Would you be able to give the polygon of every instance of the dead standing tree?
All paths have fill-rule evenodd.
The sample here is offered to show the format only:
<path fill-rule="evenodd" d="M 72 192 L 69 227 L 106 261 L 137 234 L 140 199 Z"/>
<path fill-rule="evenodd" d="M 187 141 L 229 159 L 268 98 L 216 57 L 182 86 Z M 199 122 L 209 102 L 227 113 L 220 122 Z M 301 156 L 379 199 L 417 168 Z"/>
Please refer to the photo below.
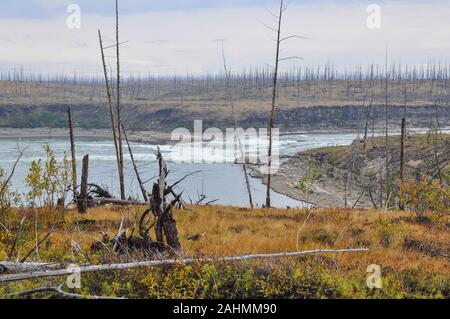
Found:
<path fill-rule="evenodd" d="M 175 196 L 175 197 L 168 205 L 165 197 L 173 192 L 173 187 L 167 188 L 166 180 L 168 173 L 166 164 L 158 147 L 157 158 L 159 165 L 159 180 L 154 184 L 152 194 L 151 205 L 153 206 L 153 210 L 157 217 L 156 228 L 155 227 L 156 238 L 159 243 L 164 242 L 163 233 L 164 232 L 168 246 L 178 251 L 181 247 L 175 220 L 173 219 L 172 210 L 175 205 L 181 200 L 181 194 Z"/>
<path fill-rule="evenodd" d="M 145 202 L 148 202 L 148 198 L 146 188 L 145 190 L 144 184 L 140 176 L 138 169 L 132 150 L 125 127 L 122 122 L 122 124 L 121 124 L 123 132 L 128 148 L 131 160 L 136 176 L 139 185 L 142 193 L 143 198 Z"/>
<path fill-rule="evenodd" d="M 267 191 L 266 194 L 266 202 L 265 207 L 270 208 L 271 206 L 271 180 L 272 156 L 273 148 L 272 150 L 273 136 L 273 132 L 275 121 L 275 107 L 277 95 L 277 89 L 278 71 L 280 59 L 280 54 L 281 34 L 282 18 L 284 10 L 285 10 L 283 0 L 280 0 L 280 7 L 278 19 L 277 39 L 276 46 L 276 55 L 274 72 L 273 79 L 272 104 L 270 121 L 269 126 L 269 140 L 268 163 Z"/>
<path fill-rule="evenodd" d="M 88 181 L 89 159 L 89 155 L 85 155 L 83 159 L 82 174 L 80 195 L 77 201 L 78 205 L 78 209 L 80 213 L 86 213 L 88 208 Z"/>
<path fill-rule="evenodd" d="M 234 119 L 235 133 L 238 129 L 238 121 L 237 116 L 235 110 L 233 99 L 230 86 L 230 80 L 226 61 L 225 52 L 222 44 L 222 55 L 224 68 L 226 85 L 226 89 L 228 100 L 230 104 L 232 113 Z M 242 166 L 246 184 L 250 207 L 253 209 L 254 207 L 250 184 L 247 170 L 245 153 L 244 153 L 241 140 L 239 136 L 237 136 L 239 149 L 241 158 L 243 162 Z"/>
<path fill-rule="evenodd" d="M 73 125 L 72 112 L 70 106 L 68 109 L 68 121 L 70 137 L 71 151 L 72 171 L 72 177 L 73 197 L 74 201 L 76 202 L 78 194 L 77 193 L 77 174 L 76 159 L 76 155 L 74 138 Z"/>
<path fill-rule="evenodd" d="M 116 48 L 117 70 L 117 77 L 116 100 L 118 127 L 118 138 L 119 160 L 119 177 L 121 198 L 122 200 L 126 199 L 125 191 L 124 170 L 123 147 L 122 144 L 122 130 L 121 125 L 122 121 L 121 116 L 121 90 L 120 67 L 120 54 L 119 31 L 119 13 L 118 0 L 116 0 Z"/>
<path fill-rule="evenodd" d="M 114 247 L 118 247 L 119 250 L 138 249 L 151 254 L 156 250 L 161 251 L 168 250 L 173 253 L 181 250 L 181 246 L 177 229 L 176 222 L 173 217 L 173 208 L 178 204 L 182 204 L 181 195 L 175 193 L 174 188 L 180 181 L 169 187 L 166 181 L 168 174 L 167 166 L 159 149 L 159 147 L 156 154 L 159 167 L 158 181 L 153 186 L 152 193 L 150 199 L 150 206 L 141 216 L 139 224 L 139 238 L 131 236 L 127 238 L 126 231 L 119 230 L 119 233 L 113 241 Z M 147 227 L 147 220 L 150 213 L 154 216 L 153 221 Z M 156 240 L 151 239 L 150 232 L 154 227 Z M 167 199 L 170 195 L 174 198 L 170 201 Z"/>
<path fill-rule="evenodd" d="M 273 161 L 272 157 L 273 153 L 273 132 L 275 124 L 276 110 L 276 102 L 278 94 L 278 85 L 279 65 L 281 61 L 296 59 L 302 59 L 301 57 L 295 56 L 283 58 L 280 57 L 280 49 L 281 43 L 287 40 L 295 38 L 308 39 L 297 35 L 293 35 L 282 38 L 281 36 L 282 32 L 281 31 L 282 27 L 283 15 L 287 8 L 284 4 L 283 0 L 280 1 L 279 15 L 274 15 L 277 19 L 277 29 L 266 25 L 264 25 L 277 34 L 276 45 L 275 63 L 273 75 L 273 79 L 271 113 L 269 125 L 269 140 L 267 180 L 266 202 L 265 207 L 270 208 L 271 206 L 271 185 L 272 165 Z"/>
<path fill-rule="evenodd" d="M 119 174 L 120 176 L 121 166 L 117 134 L 117 129 L 115 121 L 115 116 L 113 106 L 112 96 L 110 84 L 108 76 L 103 44 L 100 30 L 98 30 L 99 41 L 100 47 L 105 80 L 106 90 L 108 101 L 109 110 L 112 129 L 114 143 L 116 156 L 117 166 Z"/>
<path fill-rule="evenodd" d="M 391 193 L 390 184 L 389 157 L 389 136 L 388 101 L 388 88 L 390 75 L 388 69 L 388 52 L 386 49 L 385 68 L 385 157 L 386 179 L 386 209 L 389 208 L 390 197 Z"/>
<path fill-rule="evenodd" d="M 120 47 L 121 43 L 119 41 L 119 7 L 118 0 L 115 1 L 116 8 L 116 42 L 114 46 L 106 47 L 110 48 L 116 47 L 116 60 L 117 72 L 116 79 L 117 77 L 116 88 L 116 111 L 113 110 L 113 95 L 108 76 L 104 51 L 107 48 L 104 48 L 100 30 L 98 32 L 102 60 L 102 64 L 104 72 L 105 82 L 108 100 L 114 142 L 117 162 L 119 179 L 120 193 L 121 201 L 126 199 L 125 191 L 124 168 L 123 146 L 122 139 L 123 136 L 121 122 L 122 124 L 121 103 L 121 90 L 120 67 Z M 115 118 L 117 115 L 117 124 Z"/>

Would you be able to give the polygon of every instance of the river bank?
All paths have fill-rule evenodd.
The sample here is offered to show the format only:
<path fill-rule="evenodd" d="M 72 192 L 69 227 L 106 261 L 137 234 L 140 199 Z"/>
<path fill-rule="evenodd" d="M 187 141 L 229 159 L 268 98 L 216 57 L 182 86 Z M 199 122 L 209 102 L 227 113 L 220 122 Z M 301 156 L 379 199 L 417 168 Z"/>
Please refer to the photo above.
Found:
<path fill-rule="evenodd" d="M 286 159 L 282 164 L 278 172 L 272 178 L 272 188 L 277 192 L 298 200 L 305 201 L 320 207 L 351 207 L 364 208 L 381 207 L 381 199 L 386 181 L 384 138 L 379 137 L 368 141 L 366 150 L 359 140 L 348 146 L 325 147 L 298 153 Z M 434 180 L 443 179 L 444 182 L 448 182 L 448 173 L 450 169 L 450 136 L 446 134 L 440 135 L 436 143 L 431 135 L 422 134 L 408 136 L 405 146 L 405 168 L 406 176 L 418 180 Z M 400 156 L 400 136 L 390 136 L 389 141 L 389 153 L 390 179 L 395 182 L 399 179 Z M 310 176 L 309 185 L 309 192 L 305 192 L 301 185 L 301 181 L 306 176 Z"/>

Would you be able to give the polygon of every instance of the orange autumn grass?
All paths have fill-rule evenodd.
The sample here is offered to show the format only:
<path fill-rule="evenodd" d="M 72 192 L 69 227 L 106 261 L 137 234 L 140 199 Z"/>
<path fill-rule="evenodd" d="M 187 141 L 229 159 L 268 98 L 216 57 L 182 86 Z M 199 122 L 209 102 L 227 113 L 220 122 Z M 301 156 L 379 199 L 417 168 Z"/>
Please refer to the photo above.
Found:
<path fill-rule="evenodd" d="M 418 216 L 414 213 L 402 212 L 382 212 L 373 210 L 327 209 L 314 210 L 304 228 L 297 233 L 308 214 L 307 210 L 265 209 L 252 210 L 218 206 L 191 206 L 191 211 L 177 210 L 174 215 L 179 229 L 183 250 L 183 256 L 196 257 L 210 256 L 215 257 L 262 253 L 295 252 L 298 241 L 299 250 L 325 249 L 370 248 L 368 253 L 327 255 L 341 266 L 362 270 L 372 263 L 401 270 L 408 269 L 419 269 L 432 273 L 450 275 L 448 259 L 450 236 L 449 228 L 450 219 L 448 215 L 440 216 L 434 213 L 429 213 Z M 73 211 L 65 213 L 63 226 L 50 236 L 49 240 L 40 250 L 41 261 L 56 261 L 60 258 L 70 259 L 73 241 L 78 243 L 82 249 L 88 251 L 91 244 L 102 238 L 100 232 L 106 232 L 112 236 L 117 233 L 122 216 L 125 218 L 125 226 L 131 231 L 144 207 L 116 208 L 106 206 L 89 210 L 86 215 L 80 215 Z M 4 259 L 6 247 L 1 246 L 0 251 L 0 258 Z M 201 235 L 199 240 L 186 240 L 191 235 Z M 87 226 L 76 226 L 78 221 L 87 222 Z M 30 235 L 30 242 L 24 246 L 32 247 L 34 241 Z M 46 233 L 43 229 L 41 237 Z"/>

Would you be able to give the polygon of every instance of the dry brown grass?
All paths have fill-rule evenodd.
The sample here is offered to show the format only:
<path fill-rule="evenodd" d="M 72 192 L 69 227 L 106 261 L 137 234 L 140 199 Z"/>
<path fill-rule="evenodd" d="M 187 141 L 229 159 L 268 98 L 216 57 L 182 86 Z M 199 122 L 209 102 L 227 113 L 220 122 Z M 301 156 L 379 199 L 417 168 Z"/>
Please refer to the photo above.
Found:
<path fill-rule="evenodd" d="M 370 248 L 369 252 L 319 255 L 302 258 L 288 258 L 230 264 L 180 266 L 143 269 L 125 272 L 108 272 L 83 276 L 83 294 L 96 294 L 145 298 L 193 298 L 237 297 L 322 298 L 416 298 L 429 297 L 446 298 L 450 281 L 449 256 L 450 246 L 449 215 L 439 216 L 435 213 L 425 214 L 419 218 L 414 213 L 402 212 L 383 212 L 370 210 L 334 209 L 314 210 L 299 236 L 299 250 L 318 249 Z M 289 252 L 295 251 L 298 230 L 308 214 L 307 210 L 263 209 L 252 210 L 218 206 L 193 206 L 188 210 L 179 210 L 174 213 L 179 228 L 183 250 L 182 255 L 186 257 L 215 257 L 262 253 Z M 131 229 L 138 215 L 145 207 L 116 208 L 110 207 L 98 207 L 81 216 L 73 211 L 66 212 L 62 223 L 58 224 L 58 229 L 40 249 L 40 260 L 34 254 L 30 260 L 87 263 L 127 261 L 139 258 L 139 254 L 122 258 L 113 257 L 107 253 L 103 257 L 89 252 L 90 245 L 101 239 L 100 231 L 115 235 L 123 215 L 126 221 L 125 226 Z M 366 288 L 367 267 L 372 264 L 380 265 L 383 277 L 383 289 L 375 291 Z M 19 291 L 50 284 L 45 281 L 14 283 L 0 288 L 0 297 L 7 292 Z M 33 228 L 29 225 L 19 248 L 22 255 L 33 246 L 34 238 Z M 205 234 L 197 241 L 186 240 L 190 235 Z M 0 260 L 4 259 L 6 248 L 3 244 L 0 248 Z M 73 250 L 73 243 L 80 244 L 81 250 Z M 50 282 L 60 284 L 57 278 Z M 43 225 L 40 238 L 45 231 Z M 41 220 L 46 218 L 42 213 Z"/>
<path fill-rule="evenodd" d="M 424 214 L 432 220 L 431 225 L 417 222 L 415 214 L 404 212 L 384 212 L 369 210 L 322 209 L 315 210 L 299 235 L 299 250 L 320 249 L 370 248 L 369 253 L 336 255 L 332 256 L 342 267 L 365 267 L 373 263 L 398 269 L 423 269 L 432 273 L 450 274 L 448 260 L 450 234 L 448 230 L 449 216 L 440 217 L 439 221 L 434 213 Z M 192 211 L 178 210 L 175 214 L 180 233 L 184 255 L 200 257 L 209 256 L 215 257 L 262 253 L 289 252 L 296 250 L 297 232 L 309 212 L 305 210 L 265 209 L 248 210 L 230 207 L 214 206 L 200 207 L 191 207 Z M 131 230 L 141 208 L 131 208 L 119 209 L 108 207 L 100 207 L 89 211 L 86 215 L 80 216 L 75 211 L 66 213 L 64 227 L 51 235 L 48 246 L 61 252 L 56 256 L 66 255 L 70 251 L 71 240 L 75 241 L 88 251 L 91 244 L 101 239 L 101 231 L 114 235 L 117 231 L 121 218 L 125 216 L 127 227 Z M 430 256 L 418 249 L 406 249 L 404 243 L 407 238 L 437 246 L 448 256 Z M 205 234 L 199 241 L 187 240 L 187 236 Z"/>

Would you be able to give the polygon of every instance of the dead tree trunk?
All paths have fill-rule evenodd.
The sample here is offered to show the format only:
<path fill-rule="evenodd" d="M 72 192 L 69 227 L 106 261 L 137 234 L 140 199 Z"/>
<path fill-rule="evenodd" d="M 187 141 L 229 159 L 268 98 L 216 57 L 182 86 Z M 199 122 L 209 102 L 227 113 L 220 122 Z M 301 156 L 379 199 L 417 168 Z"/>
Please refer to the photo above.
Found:
<path fill-rule="evenodd" d="M 404 178 L 405 158 L 405 145 L 406 125 L 406 119 L 404 118 L 402 119 L 401 130 L 401 141 L 400 160 L 400 178 L 402 185 L 404 182 Z M 404 206 L 401 199 L 400 200 L 399 206 L 400 210 L 404 210 Z"/>
<path fill-rule="evenodd" d="M 442 136 L 441 124 L 440 126 L 439 115 L 439 106 L 437 100 L 435 104 L 436 120 L 435 140 L 434 151 L 437 172 L 441 188 L 442 187 L 444 187 L 444 180 L 442 171 L 440 166 L 437 148 L 438 150 L 438 146 L 439 132 Z M 447 203 L 447 201 L 444 202 Z"/>
<path fill-rule="evenodd" d="M 120 62 L 120 58 L 119 27 L 119 15 L 118 0 L 116 0 L 116 47 L 117 69 L 117 86 L 116 90 L 117 108 L 118 130 L 118 136 L 119 158 L 119 177 L 121 198 L 122 200 L 126 199 L 125 191 L 124 170 L 123 147 L 122 144 L 122 132 L 121 125 L 122 121 L 121 116 L 121 105 L 120 101 L 121 97 Z"/>
<path fill-rule="evenodd" d="M 134 157 L 128 138 L 125 127 L 124 126 L 122 122 L 122 128 L 123 132 L 128 148 L 132 163 L 136 176 L 138 182 L 142 193 L 143 198 L 145 202 L 148 202 L 148 198 L 146 188 L 145 190 L 144 184 L 140 176 Z"/>
<path fill-rule="evenodd" d="M 158 148 L 157 157 L 159 164 L 159 178 L 153 187 L 152 198 L 151 202 L 157 218 L 157 220 L 155 228 L 156 238 L 159 243 L 164 243 L 164 238 L 163 233 L 165 236 L 167 245 L 176 251 L 180 251 L 181 246 L 175 220 L 173 219 L 172 210 L 175 204 L 179 202 L 181 198 L 181 195 L 177 195 L 171 203 L 167 204 L 166 199 L 166 195 L 168 195 L 168 191 L 166 191 L 166 178 L 168 173 L 166 164 Z"/>
<path fill-rule="evenodd" d="M 386 62 L 385 71 L 385 150 L 386 178 L 386 207 L 389 207 L 390 188 L 389 183 L 390 183 L 389 160 L 389 139 L 388 116 L 388 83 L 389 79 L 388 66 L 387 62 L 388 64 L 387 50 L 386 52 L 386 59 L 385 64 Z"/>
<path fill-rule="evenodd" d="M 368 110 L 366 121 L 365 127 L 364 142 L 364 149 L 366 149 L 367 143 L 368 129 L 370 118 L 372 108 L 373 104 L 373 96 L 370 103 Z"/>
<path fill-rule="evenodd" d="M 83 159 L 82 173 L 81 184 L 80 198 L 78 201 L 78 209 L 80 213 L 85 213 L 87 212 L 88 204 L 88 181 L 89 159 L 89 155 L 85 155 Z"/>
<path fill-rule="evenodd" d="M 276 108 L 277 89 L 278 71 L 280 59 L 281 30 L 282 22 L 283 10 L 284 12 L 283 0 L 280 0 L 280 7 L 278 19 L 277 40 L 276 45 L 276 49 L 275 66 L 273 78 L 272 104 L 270 121 L 269 126 L 269 140 L 268 163 L 266 199 L 266 203 L 265 206 L 270 209 L 271 205 L 271 181 L 272 155 L 273 131 L 275 122 Z"/>
<path fill-rule="evenodd" d="M 108 101 L 110 116 L 112 130 L 115 149 L 118 173 L 120 177 L 121 167 L 118 142 L 116 130 L 115 116 L 113 108 L 112 96 L 110 84 L 108 76 L 107 68 L 106 63 L 104 51 L 102 39 L 100 30 L 98 30 L 99 41 L 100 45 L 101 54 L 105 80 L 106 89 Z"/>
<path fill-rule="evenodd" d="M 74 138 L 73 127 L 72 114 L 70 106 L 68 109 L 68 119 L 70 138 L 71 149 L 72 169 L 72 177 L 73 197 L 74 201 L 76 202 L 78 194 L 77 193 L 77 178 L 76 155 Z"/>
<path fill-rule="evenodd" d="M 237 116 L 235 111 L 233 99 L 230 87 L 230 83 L 227 65 L 226 61 L 225 54 L 223 47 L 222 48 L 222 53 L 224 68 L 226 84 L 226 88 L 228 99 L 230 103 L 231 108 L 234 119 L 235 130 L 237 133 L 238 125 L 238 121 Z M 252 195 L 250 185 L 247 169 L 245 155 L 240 137 L 237 137 L 238 141 L 241 158 L 243 159 L 243 170 L 245 178 L 246 186 L 249 199 L 250 208 L 253 209 L 254 207 Z"/>
<path fill-rule="evenodd" d="M 404 181 L 404 174 L 405 154 L 405 148 L 406 128 L 406 119 L 404 118 L 402 119 L 401 130 L 401 143 L 400 162 L 400 178 L 403 183 Z"/>

